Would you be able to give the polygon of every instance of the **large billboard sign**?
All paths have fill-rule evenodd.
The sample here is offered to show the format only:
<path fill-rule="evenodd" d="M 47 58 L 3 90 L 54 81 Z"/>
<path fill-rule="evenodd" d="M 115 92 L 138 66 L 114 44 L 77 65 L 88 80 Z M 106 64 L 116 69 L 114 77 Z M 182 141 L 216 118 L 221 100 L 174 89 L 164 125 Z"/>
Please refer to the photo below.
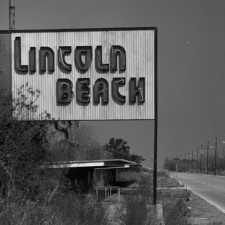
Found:
<path fill-rule="evenodd" d="M 10 44 L 9 49 L 11 56 L 10 64 L 11 78 L 11 91 L 16 94 L 16 90 L 22 85 L 27 83 L 35 89 L 40 90 L 40 95 L 36 103 L 38 107 L 37 115 L 46 110 L 53 118 L 61 120 L 121 120 L 144 119 L 154 119 L 154 82 L 156 70 L 156 28 L 129 28 L 127 29 L 66 30 L 28 31 L 14 31 L 10 33 Z"/>

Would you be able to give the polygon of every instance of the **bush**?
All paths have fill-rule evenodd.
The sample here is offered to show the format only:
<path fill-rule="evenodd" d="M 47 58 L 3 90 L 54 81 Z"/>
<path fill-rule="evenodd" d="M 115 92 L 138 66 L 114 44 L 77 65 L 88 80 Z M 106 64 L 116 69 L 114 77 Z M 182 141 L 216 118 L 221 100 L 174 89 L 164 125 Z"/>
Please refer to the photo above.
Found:
<path fill-rule="evenodd" d="M 140 177 L 140 173 L 141 172 L 131 171 L 127 169 L 125 170 L 119 169 L 117 173 L 117 181 L 125 182 L 128 181 L 138 181 Z"/>
<path fill-rule="evenodd" d="M 0 224 L 15 225 L 23 224 L 24 225 L 39 225 L 43 224 L 54 225 L 70 225 L 74 224 L 79 225 L 103 225 L 107 224 L 107 215 L 103 206 L 91 195 L 87 195 L 86 197 L 78 196 L 71 194 L 60 196 L 55 197 L 48 205 L 46 202 L 30 201 L 31 200 L 22 201 L 22 199 L 18 199 L 13 201 L 9 199 L 5 198 L 0 200 L 0 207 L 1 211 L 0 216 Z"/>
<path fill-rule="evenodd" d="M 126 213 L 124 220 L 124 224 L 128 225 L 132 224 L 133 225 L 140 225 L 145 224 L 145 222 L 147 218 L 147 203 L 146 199 L 141 196 L 132 195 L 125 197 Z"/>
<path fill-rule="evenodd" d="M 222 170 L 220 173 L 221 176 L 225 176 L 225 170 Z"/>
<path fill-rule="evenodd" d="M 179 198 L 171 198 L 170 201 L 167 202 L 163 204 L 163 210 L 164 218 L 166 225 L 172 225 L 176 224 L 183 225 L 190 225 L 191 223 L 189 222 L 190 216 L 189 210 L 184 202 L 182 197 L 177 197 Z"/>
<path fill-rule="evenodd" d="M 152 174 L 140 173 L 139 176 L 138 183 L 139 191 L 137 195 L 132 195 L 124 196 L 124 202 L 121 209 L 119 206 L 116 214 L 123 224 L 145 224 L 147 219 L 148 219 L 149 224 L 156 224 L 154 216 L 154 212 L 148 211 L 154 209 L 148 206 L 153 204 L 153 187 Z M 164 220 L 166 225 L 172 225 L 176 224 L 183 225 L 189 225 L 190 214 L 188 209 L 184 200 L 189 196 L 182 190 L 179 191 L 167 189 L 162 192 L 158 191 L 157 196 L 158 201 L 162 204 L 163 208 L 163 212 Z M 169 179 L 168 175 L 164 173 L 160 173 L 157 178 Z"/>
<path fill-rule="evenodd" d="M 35 103 L 40 93 L 38 90 L 34 90 L 26 84 L 18 88 L 17 97 L 3 95 L 4 91 L 0 91 L 0 105 L 1 109 L 0 114 L 0 177 L 2 194 L 10 195 L 10 192 L 17 190 L 19 193 L 22 192 L 26 193 L 26 197 L 29 191 L 35 189 L 36 182 L 39 178 L 39 174 L 38 169 L 48 156 L 47 149 L 47 135 L 48 123 L 40 121 L 32 121 L 33 118 L 36 112 L 37 107 Z M 47 112 L 39 116 L 46 120 L 50 119 L 50 115 Z"/>
<path fill-rule="evenodd" d="M 0 105 L 1 109 L 0 114 L 0 224 L 13 225 L 42 225 L 46 224 L 51 225 L 70 225 L 74 224 L 81 225 L 102 225 L 107 224 L 107 219 L 105 210 L 102 204 L 95 199 L 91 194 L 84 196 L 71 193 L 69 189 L 66 185 L 65 177 L 63 178 L 64 171 L 48 169 L 49 163 L 55 159 L 53 152 L 49 151 L 50 147 L 55 139 L 52 137 L 58 132 L 62 134 L 68 139 L 68 130 L 72 125 L 72 121 L 60 124 L 56 121 L 52 120 L 49 114 L 45 112 L 41 115 L 36 115 L 36 111 L 37 107 L 35 103 L 40 94 L 40 90 L 35 90 L 27 84 L 20 87 L 15 96 L 4 96 L 0 91 Z M 92 145 L 92 148 L 88 148 L 85 157 L 92 157 L 93 153 L 98 156 L 102 154 L 103 149 L 98 150 L 99 144 Z M 46 121 L 37 121 L 33 118 L 40 116 Z M 54 126 L 53 133 L 49 128 Z M 79 155 L 79 159 L 83 159 L 83 155 Z M 71 158 L 66 159 L 71 160 Z"/>
<path fill-rule="evenodd" d="M 139 176 L 137 176 L 137 172 L 131 172 L 129 177 L 137 177 L 138 193 L 124 196 L 124 201 L 122 205 L 122 207 L 118 207 L 116 215 L 117 215 L 117 220 L 123 221 L 122 222 L 122 224 L 127 225 L 143 225 L 146 223 L 147 217 L 149 213 L 147 208 L 148 204 L 152 204 L 152 179 L 149 173 L 147 174 L 143 173 L 139 173 Z"/>

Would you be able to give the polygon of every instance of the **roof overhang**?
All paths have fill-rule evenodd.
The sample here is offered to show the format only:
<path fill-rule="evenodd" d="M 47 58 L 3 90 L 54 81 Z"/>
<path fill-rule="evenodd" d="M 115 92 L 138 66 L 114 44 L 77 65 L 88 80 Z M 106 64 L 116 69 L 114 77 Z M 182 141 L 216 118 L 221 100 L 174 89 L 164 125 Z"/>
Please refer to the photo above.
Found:
<path fill-rule="evenodd" d="M 94 160 L 76 161 L 59 162 L 55 162 L 48 166 L 46 167 L 53 168 L 88 168 L 86 167 L 93 168 L 128 168 L 132 166 L 141 166 L 141 165 L 134 162 L 122 159 L 106 159 L 104 160 Z"/>

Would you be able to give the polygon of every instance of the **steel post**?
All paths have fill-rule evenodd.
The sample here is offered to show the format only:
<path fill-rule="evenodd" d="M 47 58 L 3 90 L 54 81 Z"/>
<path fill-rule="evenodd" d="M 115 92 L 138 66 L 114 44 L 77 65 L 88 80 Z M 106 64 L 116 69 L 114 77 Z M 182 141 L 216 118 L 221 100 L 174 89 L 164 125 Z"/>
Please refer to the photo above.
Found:
<path fill-rule="evenodd" d="M 15 30 L 15 4 L 14 0 L 9 0 L 9 30 Z"/>

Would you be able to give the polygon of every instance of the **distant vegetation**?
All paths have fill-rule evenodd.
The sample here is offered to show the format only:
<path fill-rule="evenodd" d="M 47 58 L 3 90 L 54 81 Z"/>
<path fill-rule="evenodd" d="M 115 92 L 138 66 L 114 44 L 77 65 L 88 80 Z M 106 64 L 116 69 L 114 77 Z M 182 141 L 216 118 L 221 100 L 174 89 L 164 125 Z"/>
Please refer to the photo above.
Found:
<path fill-rule="evenodd" d="M 112 138 L 108 141 L 110 142 L 104 146 L 106 151 L 113 157 L 111 158 L 118 159 L 122 159 L 129 160 L 134 162 L 139 163 L 143 162 L 145 159 L 141 156 L 135 154 L 131 154 L 130 151 L 130 146 L 128 146 L 126 141 L 122 139 L 118 139 Z"/>
<path fill-rule="evenodd" d="M 207 173 L 207 156 L 203 155 L 202 158 L 199 156 L 198 162 L 195 156 L 192 162 L 192 158 L 188 159 L 180 159 L 176 157 L 169 159 L 168 156 L 165 160 L 164 165 L 163 165 L 165 170 L 166 169 L 170 171 L 176 171 L 176 163 L 178 172 L 190 172 Z M 225 152 L 223 151 L 219 154 L 217 154 L 216 163 L 216 174 L 225 176 Z M 215 154 L 209 154 L 208 159 L 208 174 L 215 174 Z"/>

